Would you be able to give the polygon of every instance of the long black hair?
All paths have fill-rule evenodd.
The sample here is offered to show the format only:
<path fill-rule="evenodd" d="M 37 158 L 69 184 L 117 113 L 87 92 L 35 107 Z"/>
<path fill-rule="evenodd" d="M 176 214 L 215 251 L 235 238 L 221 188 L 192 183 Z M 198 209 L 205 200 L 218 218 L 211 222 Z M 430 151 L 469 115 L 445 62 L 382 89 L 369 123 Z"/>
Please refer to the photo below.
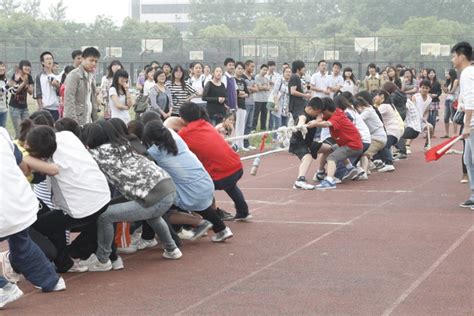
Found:
<path fill-rule="evenodd" d="M 186 72 L 182 66 L 180 65 L 176 65 L 172 70 L 172 77 L 171 84 L 174 85 L 175 85 L 175 78 L 176 80 L 175 74 L 179 69 L 183 74 L 180 80 L 181 86 L 184 91 L 186 87 L 185 80 L 185 76 Z"/>
<path fill-rule="evenodd" d="M 169 154 L 176 156 L 178 153 L 178 148 L 176 143 L 170 131 L 159 121 L 151 121 L 145 125 L 144 132 L 144 141 L 146 145 L 150 147 L 154 145 L 161 149 L 165 149 Z"/>
<path fill-rule="evenodd" d="M 351 71 L 351 75 L 349 79 L 355 84 L 356 83 L 355 76 L 351 67 L 346 67 L 345 69 L 344 67 L 343 74 L 343 79 L 346 80 L 345 72 Z"/>
<path fill-rule="evenodd" d="M 452 88 L 452 84 L 453 86 L 455 80 L 457 80 L 457 73 L 455 69 L 450 69 L 448 73 L 449 75 L 449 79 L 447 79 L 445 85 L 450 89 Z"/>
<path fill-rule="evenodd" d="M 96 148 L 102 145 L 109 143 L 116 146 L 129 146 L 128 140 L 123 136 L 120 133 L 110 122 L 104 120 L 100 120 L 87 126 L 87 132 L 84 133 L 84 142 L 86 146 L 92 149 Z"/>
<path fill-rule="evenodd" d="M 61 78 L 61 84 L 64 84 L 67 76 L 71 71 L 75 69 L 74 66 L 70 65 L 69 65 L 64 68 L 64 71 Z"/>
<path fill-rule="evenodd" d="M 113 77 L 113 79 L 111 87 L 114 87 L 119 95 L 121 95 L 119 94 L 125 95 L 126 92 L 120 84 L 119 86 L 119 78 L 129 78 L 129 76 L 128 72 L 122 69 L 118 69 L 120 70 L 117 70 Z"/>
<path fill-rule="evenodd" d="M 116 65 L 119 65 L 121 68 L 122 69 L 124 68 L 122 64 L 119 60 L 114 60 L 108 65 L 107 70 L 107 76 L 106 76 L 108 79 L 113 78 L 114 74 L 112 70 L 112 67 Z"/>
<path fill-rule="evenodd" d="M 55 128 L 58 132 L 63 131 L 69 131 L 76 135 L 80 140 L 82 138 L 81 134 L 82 130 L 78 123 L 73 119 L 68 117 L 64 117 L 55 122 L 54 126 Z"/>
<path fill-rule="evenodd" d="M 182 119 L 189 123 L 200 119 L 203 119 L 208 122 L 210 121 L 208 113 L 205 107 L 200 106 L 195 103 L 191 102 L 186 102 L 180 107 L 179 112 L 179 114 Z"/>

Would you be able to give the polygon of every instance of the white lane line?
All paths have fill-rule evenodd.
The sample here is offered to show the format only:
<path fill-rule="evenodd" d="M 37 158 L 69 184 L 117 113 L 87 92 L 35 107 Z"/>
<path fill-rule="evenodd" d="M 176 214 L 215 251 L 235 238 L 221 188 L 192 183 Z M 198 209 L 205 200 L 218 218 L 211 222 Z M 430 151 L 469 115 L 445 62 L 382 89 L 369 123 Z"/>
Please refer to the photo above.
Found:
<path fill-rule="evenodd" d="M 336 189 L 334 190 L 313 190 L 316 192 L 345 192 L 366 193 L 396 193 L 400 194 L 407 193 L 412 193 L 415 191 L 407 190 L 360 190 L 340 189 Z M 272 191 L 295 191 L 295 189 L 289 188 L 272 188 L 250 187 L 244 187 L 240 189 L 243 190 L 251 190 Z M 302 190 L 301 192 L 306 192 Z"/>
<path fill-rule="evenodd" d="M 404 291 L 396 301 L 388 308 L 383 312 L 382 316 L 389 316 L 417 289 L 419 285 L 423 283 L 443 262 L 447 259 L 450 254 L 456 250 L 469 235 L 470 233 L 474 231 L 474 224 L 444 253 L 416 280 L 412 283 L 408 289 Z"/>
<path fill-rule="evenodd" d="M 343 222 L 321 222 L 315 221 L 317 222 L 311 221 L 313 222 L 297 221 L 273 221 L 257 220 L 253 220 L 250 222 L 255 223 L 259 223 L 278 224 L 296 224 L 315 225 L 334 225 L 338 226 L 342 225 L 343 226 L 348 225 L 352 225 L 351 223 Z"/>

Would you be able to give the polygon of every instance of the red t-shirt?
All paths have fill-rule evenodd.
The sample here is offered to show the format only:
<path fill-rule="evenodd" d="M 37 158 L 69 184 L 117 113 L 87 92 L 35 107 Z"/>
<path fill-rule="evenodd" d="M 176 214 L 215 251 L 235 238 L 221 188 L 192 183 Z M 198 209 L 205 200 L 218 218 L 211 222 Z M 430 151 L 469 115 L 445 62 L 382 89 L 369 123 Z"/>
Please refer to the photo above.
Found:
<path fill-rule="evenodd" d="M 224 139 L 221 134 L 218 133 L 213 126 L 204 120 L 201 119 L 190 123 L 187 126 L 180 130 L 179 134 L 183 139 L 194 154 L 198 157 L 213 180 L 216 181 L 223 179 L 233 174 L 242 169 L 242 164 L 239 155 L 233 151 L 229 145 Z"/>
<path fill-rule="evenodd" d="M 330 128 L 331 136 L 336 142 L 339 146 L 347 146 L 352 149 L 357 150 L 363 149 L 363 146 L 360 134 L 354 124 L 350 121 L 342 110 L 338 108 L 334 113 L 327 121 L 333 125 Z"/>

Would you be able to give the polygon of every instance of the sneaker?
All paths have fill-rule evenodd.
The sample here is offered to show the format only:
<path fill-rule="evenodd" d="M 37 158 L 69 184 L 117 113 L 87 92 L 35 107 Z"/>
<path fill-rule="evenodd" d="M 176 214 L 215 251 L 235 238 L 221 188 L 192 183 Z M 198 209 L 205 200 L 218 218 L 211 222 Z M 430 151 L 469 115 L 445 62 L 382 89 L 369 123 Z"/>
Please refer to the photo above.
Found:
<path fill-rule="evenodd" d="M 66 290 L 66 286 L 65 281 L 62 277 L 60 277 L 57 283 L 53 289 L 52 288 L 52 292 L 55 292 L 62 291 Z"/>
<path fill-rule="evenodd" d="M 246 147 L 249 151 L 256 150 L 256 147 L 249 145 L 250 146 Z"/>
<path fill-rule="evenodd" d="M 322 180 L 316 187 L 317 190 L 321 190 L 334 189 L 336 188 L 336 184 L 334 180 L 334 182 L 332 182 L 328 180 Z"/>
<path fill-rule="evenodd" d="M 368 180 L 368 176 L 366 172 L 363 172 L 357 179 L 358 181 L 363 180 Z"/>
<path fill-rule="evenodd" d="M 228 221 L 233 220 L 234 216 L 230 213 L 226 211 L 219 208 L 217 208 L 216 211 L 217 215 L 219 216 L 222 221 Z"/>
<path fill-rule="evenodd" d="M 252 219 L 254 217 L 249 213 L 245 216 L 241 216 L 237 215 L 234 217 L 234 221 L 237 222 L 246 222 Z"/>
<path fill-rule="evenodd" d="M 405 160 L 409 157 L 406 154 L 400 153 L 395 157 L 394 155 L 394 160 L 396 161 L 401 160 Z"/>
<path fill-rule="evenodd" d="M 391 172 L 395 170 L 395 167 L 392 165 L 385 165 L 384 167 L 379 169 L 378 172 L 383 173 L 387 172 Z"/>
<path fill-rule="evenodd" d="M 166 250 L 164 250 L 163 255 L 164 258 L 173 260 L 177 260 L 181 258 L 182 257 L 182 253 L 179 248 L 175 248 L 175 249 L 170 251 Z"/>
<path fill-rule="evenodd" d="M 233 234 L 229 227 L 226 227 L 225 229 L 219 232 L 212 236 L 211 240 L 214 242 L 223 242 L 228 239 L 234 236 L 233 235 Z"/>
<path fill-rule="evenodd" d="M 430 150 L 432 148 L 427 144 L 425 144 L 424 149 L 426 151 Z"/>
<path fill-rule="evenodd" d="M 337 184 L 341 184 L 342 182 L 342 180 L 336 177 L 334 179 L 334 183 Z"/>
<path fill-rule="evenodd" d="M 11 264 L 9 257 L 10 251 L 0 252 L 0 260 L 2 263 L 2 274 L 5 279 L 10 282 L 15 284 L 20 281 L 21 276 L 22 275 L 15 272 Z"/>
<path fill-rule="evenodd" d="M 118 247 L 117 249 L 117 253 L 124 254 L 131 254 L 136 253 L 138 249 L 136 244 L 131 243 L 128 247 Z M 137 243 L 138 243 L 141 241 L 139 240 Z"/>
<path fill-rule="evenodd" d="M 374 162 L 375 168 L 373 169 L 380 169 L 384 167 L 385 167 L 385 163 L 383 161 L 379 160 L 375 160 Z"/>
<path fill-rule="evenodd" d="M 147 240 L 140 238 L 141 239 L 137 242 L 136 247 L 138 250 L 142 250 L 148 248 L 152 248 L 158 245 L 158 241 L 154 238 L 151 240 Z"/>
<path fill-rule="evenodd" d="M 326 176 L 326 174 L 327 173 L 323 172 L 317 171 L 319 172 L 316 172 L 313 178 L 313 181 L 318 182 L 324 180 Z"/>
<path fill-rule="evenodd" d="M 459 205 L 460 207 L 465 208 L 469 208 L 474 207 L 474 201 L 468 200 Z"/>
<path fill-rule="evenodd" d="M 177 234 L 178 235 L 180 239 L 185 240 L 191 240 L 191 239 L 194 235 L 193 231 L 182 228 Z"/>
<path fill-rule="evenodd" d="M 411 147 L 410 146 L 406 146 L 406 153 L 408 154 L 412 154 Z"/>
<path fill-rule="evenodd" d="M 361 175 L 365 174 L 365 171 L 360 167 L 358 167 L 356 168 L 357 172 L 357 176 L 356 174 L 353 178 L 352 176 L 352 180 L 358 180 L 360 176 L 363 176 Z"/>
<path fill-rule="evenodd" d="M 369 171 L 372 170 L 376 169 L 376 166 L 374 162 L 372 161 L 370 161 L 369 164 Z"/>
<path fill-rule="evenodd" d="M 192 237 L 188 239 L 192 241 L 193 241 L 201 237 L 206 233 L 213 227 L 213 224 L 210 222 L 206 220 L 202 220 L 201 223 L 192 230 Z"/>
<path fill-rule="evenodd" d="M 249 152 L 250 150 L 250 149 L 245 147 L 241 147 L 240 149 L 239 147 L 239 151 L 245 152 Z"/>
<path fill-rule="evenodd" d="M 21 297 L 24 293 L 20 290 L 16 284 L 9 283 L 2 288 L 0 288 L 0 309 L 2 308 L 9 303 L 15 301 Z"/>
<path fill-rule="evenodd" d="M 89 258 L 85 260 L 80 261 L 80 265 L 88 268 L 88 271 L 95 272 L 100 272 L 109 271 L 113 268 L 111 260 L 109 259 L 104 263 L 100 262 L 97 257 L 96 254 L 91 254 Z"/>
<path fill-rule="evenodd" d="M 306 180 L 296 180 L 294 184 L 293 189 L 310 190 L 314 190 L 315 188 L 315 186 L 307 183 Z"/>
<path fill-rule="evenodd" d="M 354 167 L 353 167 L 349 169 L 348 170 L 344 176 L 343 175 L 342 181 L 349 180 L 347 179 L 352 179 L 358 175 L 359 173 L 359 171 Z"/>
<path fill-rule="evenodd" d="M 122 258 L 119 255 L 115 261 L 112 261 L 112 270 L 120 270 L 124 269 L 124 266 Z"/>
<path fill-rule="evenodd" d="M 73 266 L 66 272 L 71 273 L 81 273 L 86 272 L 89 270 L 87 266 L 83 265 L 81 265 L 81 261 L 77 260 L 73 260 L 74 262 Z"/>

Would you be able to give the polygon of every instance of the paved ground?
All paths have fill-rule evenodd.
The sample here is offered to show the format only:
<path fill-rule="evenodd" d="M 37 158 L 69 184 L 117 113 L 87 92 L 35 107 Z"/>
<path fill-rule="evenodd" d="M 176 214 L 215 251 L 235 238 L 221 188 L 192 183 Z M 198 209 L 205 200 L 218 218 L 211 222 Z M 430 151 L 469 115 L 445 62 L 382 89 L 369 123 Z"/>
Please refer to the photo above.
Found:
<path fill-rule="evenodd" d="M 66 274 L 67 292 L 43 294 L 24 281 L 20 286 L 27 293 L 22 299 L 10 305 L 3 315 L 102 315 L 106 314 L 129 315 L 283 315 L 474 315 L 474 212 L 459 208 L 458 204 L 468 196 L 468 186 L 460 184 L 460 155 L 451 155 L 435 163 L 424 163 L 420 140 L 413 147 L 419 147 L 409 160 L 396 163 L 396 172 L 384 175 L 374 174 L 369 181 L 340 185 L 337 190 L 325 192 L 291 190 L 298 164 L 297 159 L 285 153 L 263 159 L 258 175 L 254 178 L 248 174 L 251 162 L 244 163 L 247 172 L 240 184 L 249 202 L 255 220 L 251 223 L 230 223 L 235 237 L 224 244 L 213 244 L 208 237 L 194 243 L 186 242 L 182 249 L 184 256 L 180 261 L 165 261 L 157 248 L 124 257 L 126 270 L 102 273 Z M 233 207 L 225 195 L 218 193 L 217 198 L 221 206 L 229 210 Z"/>

